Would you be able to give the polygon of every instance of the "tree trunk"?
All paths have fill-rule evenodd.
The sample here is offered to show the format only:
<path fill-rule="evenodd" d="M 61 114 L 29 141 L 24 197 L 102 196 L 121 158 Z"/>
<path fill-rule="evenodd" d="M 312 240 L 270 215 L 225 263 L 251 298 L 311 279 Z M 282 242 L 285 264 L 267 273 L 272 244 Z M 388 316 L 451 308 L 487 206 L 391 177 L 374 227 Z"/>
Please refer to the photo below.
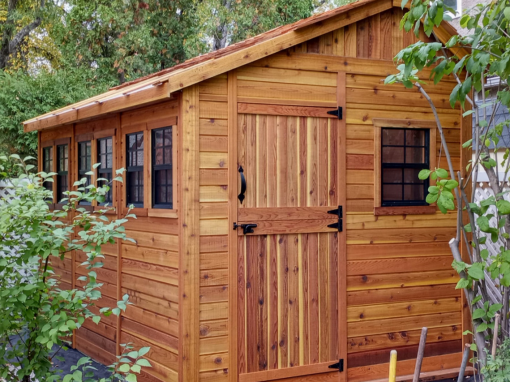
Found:
<path fill-rule="evenodd" d="M 213 50 L 215 51 L 223 48 L 227 46 L 228 38 L 228 20 L 225 16 L 220 22 L 216 29 L 216 33 L 213 37 Z M 230 0 L 222 0 L 221 6 L 226 10 L 226 14 L 230 14 L 232 4 Z M 224 13 L 220 11 L 220 17 Z"/>

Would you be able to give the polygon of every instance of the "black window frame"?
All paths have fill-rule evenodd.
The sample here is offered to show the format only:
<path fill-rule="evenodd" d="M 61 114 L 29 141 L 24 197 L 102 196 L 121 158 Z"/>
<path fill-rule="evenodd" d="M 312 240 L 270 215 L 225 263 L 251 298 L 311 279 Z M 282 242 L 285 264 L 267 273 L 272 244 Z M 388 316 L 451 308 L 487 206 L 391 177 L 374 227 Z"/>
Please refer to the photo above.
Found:
<path fill-rule="evenodd" d="M 420 183 L 406 183 L 404 180 L 404 169 L 416 169 L 421 170 L 430 168 L 430 129 L 422 128 L 403 128 L 381 127 L 381 159 L 380 163 L 381 173 L 380 177 L 381 187 L 381 207 L 388 207 L 415 206 L 426 206 L 430 205 L 425 200 L 428 193 L 429 181 L 428 179 L 423 181 L 423 200 L 404 200 L 404 189 L 405 185 L 411 185 L 416 186 Z M 404 162 L 402 163 L 389 162 L 384 163 L 384 147 L 402 147 L 404 154 Z M 402 145 L 383 144 L 384 136 L 384 129 L 399 130 L 404 130 L 404 144 Z M 406 163 L 406 148 L 410 147 L 423 148 L 424 150 L 424 158 L 425 162 L 421 163 Z M 384 184 L 389 185 L 402 185 L 402 200 L 384 200 Z M 384 168 L 402 168 L 402 183 L 384 182 Z M 423 131 L 425 140 L 424 145 L 407 145 L 407 131 Z"/>
<path fill-rule="evenodd" d="M 151 174 L 152 172 L 151 196 L 152 208 L 157 209 L 173 209 L 173 197 L 174 193 L 173 174 L 174 169 L 173 168 L 173 130 L 174 126 L 170 125 L 151 130 Z M 163 162 L 165 162 L 165 148 L 170 148 L 170 163 L 167 163 L 156 165 L 156 149 L 160 148 L 163 150 Z M 158 187 L 167 187 L 167 196 L 170 190 L 170 202 L 157 202 L 159 189 Z M 167 175 L 167 183 L 163 184 L 158 184 L 157 181 L 158 177 L 156 172 L 163 171 L 167 171 L 170 170 L 170 183 L 168 183 L 168 172 Z M 163 145 L 159 147 L 155 146 L 156 138 L 156 132 L 163 131 Z M 165 145 L 164 136 L 165 130 L 169 130 L 170 140 L 170 145 Z"/>
<path fill-rule="evenodd" d="M 126 206 L 130 206 L 132 205 L 137 208 L 144 208 L 144 190 L 145 186 L 144 181 L 144 177 L 145 157 L 144 159 L 145 141 L 141 149 L 135 148 L 135 150 L 130 150 L 129 143 L 129 137 L 134 135 L 135 136 L 142 135 L 142 143 L 145 139 L 143 130 L 140 131 L 126 134 L 126 199 Z M 131 182 L 131 175 L 137 173 L 139 184 L 133 187 L 138 187 L 138 195 L 142 197 L 142 200 L 132 201 L 131 196 L 132 187 Z M 132 157 L 131 154 L 136 151 L 137 153 L 136 158 L 138 159 L 140 151 L 143 161 L 143 166 L 130 166 L 130 162 Z M 134 140 L 138 141 L 137 136 Z"/>
<path fill-rule="evenodd" d="M 77 160 L 78 172 L 78 179 L 87 178 L 86 184 L 81 187 L 88 187 L 91 183 L 91 175 L 86 175 L 86 173 L 92 171 L 92 142 L 89 140 L 86 140 L 77 142 L 78 148 L 78 156 Z M 83 200 L 78 204 L 83 205 L 91 205 L 91 202 Z M 82 168 L 82 160 L 85 159 L 85 168 Z M 88 154 L 86 148 L 88 143 Z M 85 148 L 85 155 L 83 151 L 84 146 Z M 88 169 L 87 166 L 87 156 L 88 158 Z"/>
<path fill-rule="evenodd" d="M 69 144 L 66 143 L 57 145 L 56 144 L 57 176 L 57 203 L 61 203 L 61 200 L 67 196 L 62 193 L 69 190 Z M 65 170 L 61 169 L 62 163 L 66 163 Z M 64 153 L 61 157 L 61 150 Z M 63 182 L 64 178 L 66 180 Z"/>
<path fill-rule="evenodd" d="M 42 161 L 43 171 L 47 173 L 49 173 L 53 172 L 53 146 L 51 145 L 52 146 L 47 146 L 42 148 Z M 43 183 L 43 187 L 47 189 L 48 191 L 52 191 L 53 193 L 53 185 L 54 183 L 50 181 L 46 181 Z M 53 197 L 49 200 L 53 201 Z"/>
<path fill-rule="evenodd" d="M 98 178 L 107 179 L 109 184 L 113 179 L 113 136 L 106 137 L 96 139 L 97 145 L 97 163 L 101 163 L 100 164 L 97 169 Z M 104 202 L 98 204 L 101 206 L 107 205 L 112 206 L 113 204 L 113 186 L 114 185 L 110 184 L 110 190 L 106 193 Z M 104 152 L 101 151 L 101 142 L 105 141 L 105 147 L 106 151 Z M 108 156 L 111 156 L 111 161 L 112 167 L 108 167 Z M 112 141 L 111 142 L 111 151 L 108 151 L 108 140 Z M 104 155 L 105 161 L 101 160 Z"/>

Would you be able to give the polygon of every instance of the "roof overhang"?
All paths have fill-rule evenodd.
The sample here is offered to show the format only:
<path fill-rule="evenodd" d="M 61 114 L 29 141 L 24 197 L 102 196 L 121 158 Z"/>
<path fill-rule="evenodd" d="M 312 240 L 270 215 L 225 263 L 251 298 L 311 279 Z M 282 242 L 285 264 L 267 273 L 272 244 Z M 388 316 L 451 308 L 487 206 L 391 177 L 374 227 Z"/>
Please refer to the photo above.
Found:
<path fill-rule="evenodd" d="M 185 88 L 294 46 L 311 39 L 400 5 L 400 0 L 360 0 L 355 2 L 270 31 L 217 51 L 194 58 L 174 67 L 114 88 L 107 92 L 23 122 L 25 132 L 36 131 L 81 121 L 139 106 L 167 100 L 172 94 Z M 445 22 L 439 27 L 434 29 L 437 38 L 444 43 L 457 32 L 452 26 Z M 451 49 L 454 54 L 464 55 L 463 48 Z"/>

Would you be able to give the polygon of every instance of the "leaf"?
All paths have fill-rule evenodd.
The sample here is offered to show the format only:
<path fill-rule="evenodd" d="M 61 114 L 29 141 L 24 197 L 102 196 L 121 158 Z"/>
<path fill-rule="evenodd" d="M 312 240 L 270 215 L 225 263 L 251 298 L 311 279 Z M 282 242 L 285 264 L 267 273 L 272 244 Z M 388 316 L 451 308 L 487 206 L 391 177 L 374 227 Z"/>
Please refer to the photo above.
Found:
<path fill-rule="evenodd" d="M 473 313 L 472 319 L 478 319 L 482 318 L 486 316 L 486 311 L 483 309 L 476 309 Z"/>
<path fill-rule="evenodd" d="M 132 367 L 131 365 L 131 371 L 136 373 L 140 373 L 141 369 L 141 366 L 137 365 L 133 365 Z"/>
<path fill-rule="evenodd" d="M 476 330 L 477 333 L 483 332 L 483 331 L 487 330 L 488 326 L 485 322 L 484 322 L 479 325 L 478 326 Z"/>
<path fill-rule="evenodd" d="M 461 278 L 458 282 L 456 286 L 456 289 L 463 289 L 468 287 L 470 283 L 468 279 Z"/>
<path fill-rule="evenodd" d="M 496 202 L 496 206 L 498 210 L 498 212 L 502 215 L 506 215 L 510 214 L 510 202 L 509 202 L 505 200 L 499 200 Z"/>
<path fill-rule="evenodd" d="M 504 15 L 507 20 L 510 20 L 510 7 L 506 7 L 503 12 Z"/>
<path fill-rule="evenodd" d="M 486 277 L 485 276 L 483 269 L 483 265 L 480 263 L 473 263 L 468 269 L 468 275 L 474 279 L 478 280 L 482 280 Z"/>
<path fill-rule="evenodd" d="M 440 168 L 435 171 L 438 177 L 441 178 L 447 178 L 448 176 L 448 172 L 444 169 L 443 169 Z"/>
<path fill-rule="evenodd" d="M 126 373 L 130 371 L 130 365 L 128 364 L 123 364 L 119 366 L 118 370 L 121 372 Z"/>
<path fill-rule="evenodd" d="M 139 357 L 141 357 L 148 353 L 150 351 L 150 347 L 143 347 L 139 349 L 138 353 Z"/>
<path fill-rule="evenodd" d="M 135 374 L 131 374 L 127 375 L 125 379 L 126 379 L 127 382 L 137 382 L 137 378 Z"/>
<path fill-rule="evenodd" d="M 424 169 L 419 172 L 418 177 L 421 180 L 425 180 L 429 178 L 430 174 L 433 171 L 426 169 Z"/>
<path fill-rule="evenodd" d="M 98 324 L 100 322 L 101 318 L 100 316 L 94 316 L 93 318 L 92 316 L 92 321 L 96 324 Z"/>
<path fill-rule="evenodd" d="M 152 366 L 148 360 L 141 358 L 143 359 L 138 359 L 136 362 L 136 364 L 144 367 L 152 367 Z"/>

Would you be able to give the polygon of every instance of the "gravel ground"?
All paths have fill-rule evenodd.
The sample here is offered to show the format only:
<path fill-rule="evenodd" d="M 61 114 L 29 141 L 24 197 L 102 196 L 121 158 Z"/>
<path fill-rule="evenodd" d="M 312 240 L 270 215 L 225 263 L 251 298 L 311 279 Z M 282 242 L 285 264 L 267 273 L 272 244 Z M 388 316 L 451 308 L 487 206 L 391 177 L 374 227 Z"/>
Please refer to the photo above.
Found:
<path fill-rule="evenodd" d="M 64 376 L 65 375 L 71 373 L 70 368 L 77 364 L 78 360 L 87 355 L 85 355 L 77 350 L 70 348 L 64 352 L 61 350 L 59 355 L 65 358 L 65 360 L 62 364 L 61 361 L 55 359 L 55 368 L 63 371 L 60 375 Z M 94 374 L 98 381 L 100 378 L 109 377 L 109 372 L 105 366 L 97 362 L 93 361 L 91 366 L 95 368 Z"/>

